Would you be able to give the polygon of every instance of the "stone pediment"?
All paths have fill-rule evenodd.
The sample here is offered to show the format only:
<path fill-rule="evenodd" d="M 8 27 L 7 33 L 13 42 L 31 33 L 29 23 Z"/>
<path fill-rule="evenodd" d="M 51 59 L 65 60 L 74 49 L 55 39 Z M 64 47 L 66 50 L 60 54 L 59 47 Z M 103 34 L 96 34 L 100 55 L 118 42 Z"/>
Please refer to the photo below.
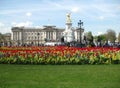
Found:
<path fill-rule="evenodd" d="M 44 26 L 43 30 L 48 30 L 46 31 L 50 30 L 49 31 L 57 30 L 56 27 L 57 26 Z"/>

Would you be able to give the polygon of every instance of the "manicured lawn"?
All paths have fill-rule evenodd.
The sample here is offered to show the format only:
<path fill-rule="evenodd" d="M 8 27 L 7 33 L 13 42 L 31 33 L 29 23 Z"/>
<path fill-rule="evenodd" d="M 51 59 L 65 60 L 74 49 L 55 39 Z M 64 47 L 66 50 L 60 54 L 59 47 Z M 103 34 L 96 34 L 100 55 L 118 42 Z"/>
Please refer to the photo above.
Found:
<path fill-rule="evenodd" d="M 120 65 L 6 65 L 0 64 L 0 88 L 120 88 Z"/>

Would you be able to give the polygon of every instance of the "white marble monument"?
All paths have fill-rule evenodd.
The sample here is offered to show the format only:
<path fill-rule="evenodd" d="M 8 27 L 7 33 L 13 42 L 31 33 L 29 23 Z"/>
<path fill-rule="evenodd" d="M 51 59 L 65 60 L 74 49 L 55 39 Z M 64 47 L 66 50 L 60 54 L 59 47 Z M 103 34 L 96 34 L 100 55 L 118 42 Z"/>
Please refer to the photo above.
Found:
<path fill-rule="evenodd" d="M 74 31 L 72 29 L 72 25 L 71 16 L 70 18 L 71 14 L 69 13 L 67 13 L 66 16 L 66 28 L 64 32 L 63 33 L 64 38 L 64 42 L 68 43 L 69 41 L 69 43 L 73 41 L 74 41 L 75 36 L 74 35 Z"/>

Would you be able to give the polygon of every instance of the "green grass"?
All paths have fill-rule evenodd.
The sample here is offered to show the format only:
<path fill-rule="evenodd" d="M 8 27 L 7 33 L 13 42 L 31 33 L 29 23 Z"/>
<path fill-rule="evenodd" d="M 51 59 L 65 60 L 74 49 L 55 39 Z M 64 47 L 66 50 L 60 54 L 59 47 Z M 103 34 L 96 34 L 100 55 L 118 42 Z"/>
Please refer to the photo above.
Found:
<path fill-rule="evenodd" d="M 6 65 L 0 64 L 0 88 L 120 88 L 120 65 Z"/>

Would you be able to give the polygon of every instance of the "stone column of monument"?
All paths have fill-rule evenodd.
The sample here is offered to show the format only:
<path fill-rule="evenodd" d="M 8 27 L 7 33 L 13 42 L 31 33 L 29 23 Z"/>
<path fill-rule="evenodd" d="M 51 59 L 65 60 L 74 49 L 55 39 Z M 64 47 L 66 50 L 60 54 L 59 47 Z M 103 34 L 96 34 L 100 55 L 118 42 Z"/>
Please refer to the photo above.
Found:
<path fill-rule="evenodd" d="M 74 41 L 74 33 L 72 29 L 72 23 L 70 15 L 72 14 L 68 13 L 66 15 L 66 28 L 64 32 L 63 33 L 64 38 L 64 42 L 69 43 L 73 41 Z"/>

